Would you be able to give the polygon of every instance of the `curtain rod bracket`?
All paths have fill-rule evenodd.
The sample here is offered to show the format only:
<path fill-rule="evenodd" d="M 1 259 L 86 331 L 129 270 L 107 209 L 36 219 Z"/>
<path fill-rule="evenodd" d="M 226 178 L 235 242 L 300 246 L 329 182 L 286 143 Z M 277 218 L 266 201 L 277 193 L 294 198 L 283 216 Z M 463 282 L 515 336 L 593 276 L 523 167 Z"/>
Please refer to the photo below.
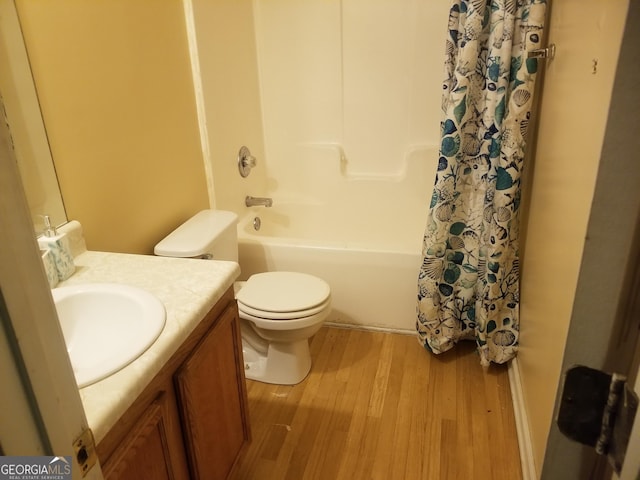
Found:
<path fill-rule="evenodd" d="M 532 50 L 528 52 L 527 58 L 553 59 L 555 57 L 555 53 L 556 49 L 555 44 L 550 44 L 549 47 Z"/>

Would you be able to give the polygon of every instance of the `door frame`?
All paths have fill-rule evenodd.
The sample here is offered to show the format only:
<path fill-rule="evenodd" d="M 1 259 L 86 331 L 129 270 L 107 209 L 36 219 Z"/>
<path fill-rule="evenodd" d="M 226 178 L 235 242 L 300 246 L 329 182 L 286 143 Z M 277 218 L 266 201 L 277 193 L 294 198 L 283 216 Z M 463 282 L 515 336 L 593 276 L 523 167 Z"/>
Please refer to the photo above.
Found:
<path fill-rule="evenodd" d="M 634 309 L 630 300 L 640 295 L 640 287 L 632 280 L 640 275 L 640 223 L 640 135 L 637 129 L 637 122 L 640 118 L 640 44 L 640 32 L 636 28 L 640 23 L 640 2 L 630 1 L 613 90 L 582 260 L 562 366 L 563 373 L 576 364 L 635 377 L 632 365 L 637 342 L 640 317 L 630 314 Z M 610 474 L 605 461 L 590 448 L 568 439 L 559 430 L 556 423 L 559 396 L 562 392 L 563 375 L 559 383 L 555 409 L 547 444 L 541 478 L 609 478 Z"/>
<path fill-rule="evenodd" d="M 621 480 L 637 480 L 640 476 L 640 415 L 637 415 L 631 433 L 625 461 L 621 473 L 618 478 Z M 636 356 L 633 367 L 635 371 L 635 380 L 633 383 L 635 393 L 640 397 L 640 379 L 638 362 L 640 361 L 640 338 L 636 347 Z"/>

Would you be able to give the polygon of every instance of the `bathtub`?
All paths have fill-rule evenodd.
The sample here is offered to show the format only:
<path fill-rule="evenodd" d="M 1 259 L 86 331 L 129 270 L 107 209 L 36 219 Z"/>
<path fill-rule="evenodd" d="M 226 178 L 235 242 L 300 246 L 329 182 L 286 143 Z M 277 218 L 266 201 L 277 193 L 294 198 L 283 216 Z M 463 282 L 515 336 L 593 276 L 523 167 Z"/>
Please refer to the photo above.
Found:
<path fill-rule="evenodd" d="M 282 202 L 275 198 L 272 208 L 252 207 L 240 219 L 238 227 L 239 255 L 243 280 L 255 273 L 276 270 L 305 272 L 322 278 L 330 284 L 332 291 L 332 312 L 327 323 L 382 329 L 407 333 L 415 331 L 416 285 L 419 266 L 424 216 L 417 218 L 392 212 L 379 212 L 373 222 L 352 214 L 337 215 L 335 210 L 321 204 L 297 204 Z M 261 229 L 256 230 L 253 223 L 258 217 Z"/>

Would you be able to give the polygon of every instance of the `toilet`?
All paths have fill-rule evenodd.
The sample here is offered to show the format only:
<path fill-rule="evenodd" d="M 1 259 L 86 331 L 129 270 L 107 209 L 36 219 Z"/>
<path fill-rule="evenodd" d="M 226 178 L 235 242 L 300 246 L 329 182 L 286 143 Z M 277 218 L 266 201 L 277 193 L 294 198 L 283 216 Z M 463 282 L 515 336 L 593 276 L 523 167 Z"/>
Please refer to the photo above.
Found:
<path fill-rule="evenodd" d="M 291 385 L 301 382 L 310 371 L 311 363 L 308 340 L 320 329 L 331 309 L 331 294 L 329 285 L 322 279 L 305 273 L 276 271 L 254 274 L 244 281 L 234 283 L 234 287 L 240 318 L 246 378 L 272 384 Z M 155 246 L 154 252 L 157 256 L 238 261 L 237 224 L 237 215 L 232 212 L 216 210 L 203 210 L 185 222 Z"/>

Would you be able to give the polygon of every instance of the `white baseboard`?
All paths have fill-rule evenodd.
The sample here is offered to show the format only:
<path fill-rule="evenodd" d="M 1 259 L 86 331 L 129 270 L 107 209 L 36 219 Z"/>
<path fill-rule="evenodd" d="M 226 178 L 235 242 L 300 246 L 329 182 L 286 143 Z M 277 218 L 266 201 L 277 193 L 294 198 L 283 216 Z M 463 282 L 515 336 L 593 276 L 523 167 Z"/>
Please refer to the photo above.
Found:
<path fill-rule="evenodd" d="M 516 356 L 508 365 L 508 374 L 510 385 L 519 446 L 523 480 L 536 480 L 539 478 L 536 471 L 533 454 L 533 450 L 527 414 L 523 396 L 522 385 L 519 370 L 518 360 Z"/>
<path fill-rule="evenodd" d="M 352 324 L 337 322 L 325 322 L 324 325 L 333 328 L 350 329 L 371 331 L 389 333 L 393 333 L 407 335 L 416 335 L 415 329 L 410 329 L 412 330 L 393 328 L 372 326 L 366 325 L 356 324 Z"/>

